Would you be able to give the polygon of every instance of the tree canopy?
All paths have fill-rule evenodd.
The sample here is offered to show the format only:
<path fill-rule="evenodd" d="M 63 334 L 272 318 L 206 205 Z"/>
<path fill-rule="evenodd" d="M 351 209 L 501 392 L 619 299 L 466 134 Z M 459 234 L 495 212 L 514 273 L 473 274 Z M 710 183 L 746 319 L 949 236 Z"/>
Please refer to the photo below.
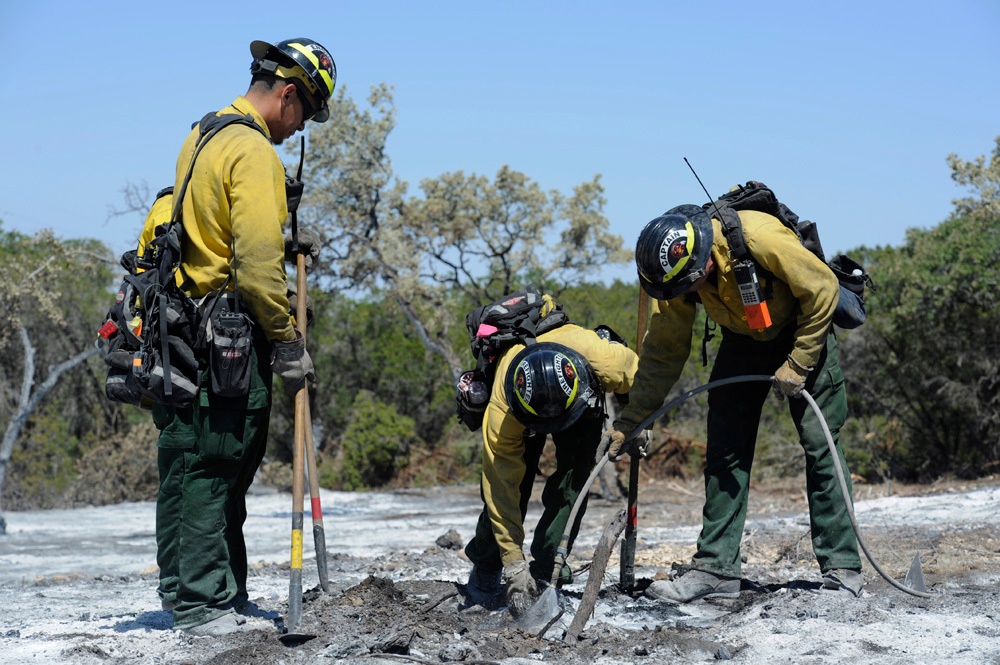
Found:
<path fill-rule="evenodd" d="M 544 191 L 539 183 L 506 165 L 491 178 L 458 170 L 422 180 L 416 195 L 393 173 L 387 145 L 397 117 L 390 88 L 379 85 L 359 107 L 342 88 L 331 102 L 331 121 L 311 130 L 301 222 L 320 234 L 324 248 L 307 275 L 317 312 L 308 340 L 319 378 L 310 398 L 323 479 L 342 488 L 378 486 L 397 482 L 474 481 L 482 441 L 459 424 L 454 415 L 454 377 L 472 361 L 463 319 L 468 310 L 532 282 L 557 297 L 575 322 L 588 327 L 607 323 L 634 346 L 638 284 L 599 284 L 598 267 L 632 259 L 621 238 L 609 232 L 599 174 L 568 192 Z M 996 302 L 1000 260 L 1000 136 L 991 154 L 968 161 L 948 155 L 953 181 L 965 189 L 950 217 L 931 229 L 910 229 L 902 247 L 862 247 L 849 252 L 869 269 L 879 290 L 867 293 L 868 323 L 856 330 L 839 332 L 851 414 L 842 436 L 853 471 L 874 479 L 930 480 L 946 473 L 971 477 L 996 471 L 1000 456 L 1000 309 Z M 155 485 L 155 435 L 147 414 L 103 397 L 104 365 L 91 355 L 94 337 L 119 276 L 105 247 L 95 240 L 63 241 L 46 232 L 30 236 L 0 229 L 0 411 L 6 435 L 0 449 L 0 497 L 19 509 L 71 502 L 151 498 Z M 782 473 L 796 473 L 797 436 L 780 406 L 766 406 L 757 452 L 764 466 Z M 291 403 L 280 398 L 274 400 L 268 455 L 275 479 L 291 457 Z M 703 436 L 706 400 L 697 397 L 670 414 L 669 431 L 693 437 Z M 696 329 L 696 345 L 675 392 L 688 390 L 708 380 Z M 711 356 L 718 338 L 706 340 L 705 352 Z"/>
<path fill-rule="evenodd" d="M 420 181 L 421 196 L 408 196 L 408 185 L 395 177 L 386 144 L 397 119 L 391 89 L 384 85 L 372 89 L 366 109 L 361 109 L 342 87 L 331 103 L 331 119 L 310 133 L 309 187 L 302 218 L 324 238 L 324 256 L 316 271 L 324 283 L 394 298 L 425 345 L 446 359 L 454 377 L 461 371 L 461 362 L 452 350 L 451 331 L 461 320 L 447 304 L 457 299 L 471 306 L 496 299 L 529 281 L 557 295 L 570 284 L 596 280 L 596 271 L 605 264 L 626 262 L 632 257 L 620 237 L 610 233 L 603 208 L 606 202 L 599 175 L 575 187 L 570 195 L 544 190 L 526 175 L 504 165 L 493 178 L 456 171 Z"/>

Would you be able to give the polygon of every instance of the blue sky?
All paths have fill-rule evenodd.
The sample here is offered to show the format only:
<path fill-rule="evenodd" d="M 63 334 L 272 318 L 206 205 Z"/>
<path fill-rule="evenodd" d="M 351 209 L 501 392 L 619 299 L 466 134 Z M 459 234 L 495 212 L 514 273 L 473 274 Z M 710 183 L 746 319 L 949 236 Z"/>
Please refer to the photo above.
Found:
<path fill-rule="evenodd" d="M 798 214 L 818 222 L 828 255 L 858 246 L 901 245 L 908 227 L 931 228 L 950 214 L 951 200 L 966 193 L 951 182 L 945 158 L 952 151 L 967 159 L 989 153 L 1000 130 L 1000 3 L 993 0 L 790 2 L 469 2 L 175 3 L 96 2 L 0 2 L 0 32 L 8 62 L 0 76 L 0 125 L 8 131 L 0 160 L 0 216 L 5 228 L 30 233 L 50 227 L 61 237 L 98 237 L 118 252 L 133 246 L 142 221 L 138 216 L 108 219 L 109 206 L 121 206 L 124 185 L 145 182 L 153 192 L 171 182 L 177 149 L 191 123 L 247 90 L 250 41 L 307 36 L 329 47 L 338 65 L 339 84 L 362 103 L 371 85 L 386 82 L 394 87 L 399 122 L 388 147 L 396 171 L 416 196 L 420 179 L 459 170 L 493 176 L 504 163 L 525 173 L 544 188 L 571 193 L 572 187 L 601 173 L 611 227 L 631 247 L 645 222 L 677 203 L 703 203 L 704 196 L 683 161 L 687 156 L 713 195 L 749 178 L 767 182 Z M 633 266 L 609 269 L 603 276 L 635 279 Z"/>

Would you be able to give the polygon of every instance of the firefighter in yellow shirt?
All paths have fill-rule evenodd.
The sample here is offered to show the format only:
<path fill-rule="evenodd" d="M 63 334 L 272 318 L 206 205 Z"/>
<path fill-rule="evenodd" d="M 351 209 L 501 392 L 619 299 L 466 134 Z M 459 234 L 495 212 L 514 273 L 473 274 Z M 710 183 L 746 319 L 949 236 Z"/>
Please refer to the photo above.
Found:
<path fill-rule="evenodd" d="M 550 581 L 557 551 L 573 505 L 595 464 L 595 456 L 605 424 L 604 401 L 606 391 L 624 395 L 630 389 L 639 358 L 624 345 L 606 340 L 593 331 L 568 323 L 537 336 L 537 343 L 527 346 L 518 344 L 506 349 L 497 362 L 496 379 L 483 419 L 483 456 L 482 491 L 484 506 L 474 537 L 464 550 L 474 565 L 467 586 L 471 601 L 488 606 L 506 581 L 508 609 L 516 616 L 529 606 L 539 591 L 535 580 Z M 549 433 L 555 446 L 557 469 L 547 480 L 542 494 L 543 512 L 535 528 L 530 566 L 523 551 L 525 536 L 524 522 L 540 455 Z M 586 506 L 584 502 L 570 533 L 570 548 Z M 568 570 L 562 569 L 560 582 L 568 581 Z"/>
<path fill-rule="evenodd" d="M 709 391 L 709 400 L 703 526 L 692 562 L 679 567 L 674 579 L 654 582 L 645 592 L 652 598 L 678 603 L 713 597 L 738 597 L 741 585 L 741 540 L 746 513 L 750 474 L 762 405 L 770 388 L 787 401 L 806 456 L 806 473 L 813 548 L 823 576 L 823 587 L 860 594 L 863 583 L 858 548 L 821 424 L 800 394 L 806 388 L 817 402 L 836 442 L 847 415 L 847 400 L 831 322 L 840 291 L 837 279 L 826 265 L 802 245 L 795 233 L 771 215 L 754 211 L 738 211 L 745 239 L 767 293 L 770 325 L 752 327 L 741 294 L 729 248 L 719 222 L 698 206 L 680 205 L 648 223 L 637 241 L 636 263 L 642 288 L 655 299 L 629 403 L 606 435 L 610 438 L 609 453 L 616 458 L 634 427 L 656 410 L 677 380 L 690 353 L 697 303 L 722 328 L 722 341 L 712 369 L 711 381 L 748 374 L 774 375 L 773 387 L 763 382 L 732 383 Z M 847 468 L 838 442 L 837 449 L 842 468 Z"/>
<path fill-rule="evenodd" d="M 184 239 L 178 282 L 191 297 L 200 298 L 223 288 L 239 301 L 254 323 L 248 393 L 238 397 L 221 395 L 203 378 L 193 405 L 184 409 L 155 404 L 152 417 L 160 432 L 158 440 L 157 557 L 160 573 L 159 593 L 163 608 L 172 611 L 174 627 L 193 635 L 221 635 L 239 630 L 245 621 L 238 613 L 248 599 L 246 547 L 242 530 L 246 515 L 245 495 L 265 452 L 274 373 L 282 377 L 286 390 L 293 392 L 312 375 L 312 363 L 292 320 L 286 288 L 283 227 L 288 216 L 284 167 L 274 147 L 304 128 L 307 119 L 322 122 L 329 117 L 328 102 L 336 82 L 336 67 L 327 49 L 310 39 L 291 39 L 272 44 L 255 40 L 250 46 L 252 60 L 250 89 L 216 114 L 237 114 L 252 119 L 255 126 L 234 123 L 203 144 L 182 200 Z M 175 195 L 179 197 L 200 135 L 197 125 L 186 138 L 177 159 Z M 152 208 L 141 238 L 149 240 L 158 224 L 168 220 L 172 197 L 165 197 Z"/>

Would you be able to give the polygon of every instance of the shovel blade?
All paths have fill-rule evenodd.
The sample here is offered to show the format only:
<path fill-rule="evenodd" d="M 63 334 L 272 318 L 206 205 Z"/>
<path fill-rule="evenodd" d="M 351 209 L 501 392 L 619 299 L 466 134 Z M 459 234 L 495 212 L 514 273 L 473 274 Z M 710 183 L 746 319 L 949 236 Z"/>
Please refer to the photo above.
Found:
<path fill-rule="evenodd" d="M 562 610 L 559 604 L 558 594 L 555 587 L 549 586 L 542 593 L 532 606 L 528 608 L 516 622 L 522 629 L 536 634 L 544 628 L 561 614 Z"/>
<path fill-rule="evenodd" d="M 919 553 L 914 556 L 903 583 L 910 588 L 922 592 L 926 592 L 926 589 Z"/>

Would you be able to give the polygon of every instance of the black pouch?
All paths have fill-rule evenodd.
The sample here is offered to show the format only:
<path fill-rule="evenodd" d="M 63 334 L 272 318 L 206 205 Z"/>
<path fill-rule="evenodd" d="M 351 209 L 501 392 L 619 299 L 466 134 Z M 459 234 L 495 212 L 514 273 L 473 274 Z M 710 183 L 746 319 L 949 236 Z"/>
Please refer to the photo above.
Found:
<path fill-rule="evenodd" d="M 105 385 L 105 394 L 108 399 L 112 401 L 126 404 L 137 405 L 141 405 L 143 395 L 129 382 L 130 370 L 110 365 L 106 378 Z"/>
<path fill-rule="evenodd" d="M 211 316 L 211 340 L 209 346 L 209 368 L 211 393 L 223 397 L 241 397 L 247 395 L 250 387 L 252 346 L 252 323 L 247 315 L 223 309 Z"/>
<path fill-rule="evenodd" d="M 842 253 L 829 262 L 829 266 L 836 276 L 840 286 L 840 295 L 833 319 L 834 325 L 846 329 L 855 329 L 864 323 L 866 319 L 866 311 L 864 298 L 866 285 L 874 291 L 875 287 L 869 275 L 862 265 Z"/>

